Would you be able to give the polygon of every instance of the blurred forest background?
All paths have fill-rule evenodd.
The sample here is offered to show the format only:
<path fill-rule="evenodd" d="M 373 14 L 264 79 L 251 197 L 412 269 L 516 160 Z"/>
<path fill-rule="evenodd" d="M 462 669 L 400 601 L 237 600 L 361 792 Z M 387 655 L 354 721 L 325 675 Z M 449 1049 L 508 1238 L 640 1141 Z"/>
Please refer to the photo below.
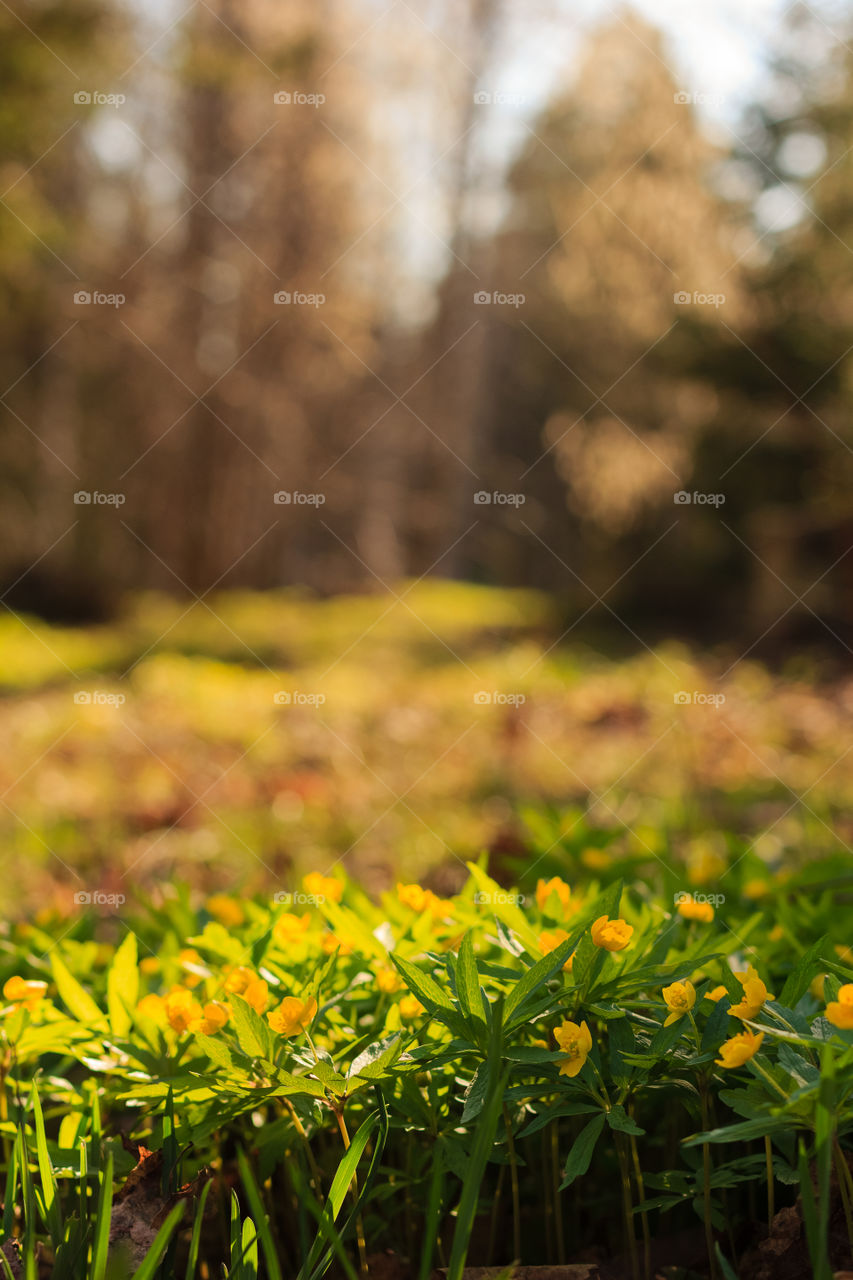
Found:
<path fill-rule="evenodd" d="M 432 574 L 558 592 L 574 618 L 606 593 L 607 607 L 646 633 L 749 639 L 764 654 L 818 640 L 843 658 L 853 640 L 853 418 L 853 59 L 840 26 L 795 3 L 777 26 L 758 98 L 728 126 L 710 122 L 659 31 L 628 9 L 606 12 L 540 109 L 514 99 L 504 71 L 521 23 L 548 30 L 570 20 L 561 5 L 478 0 L 376 6 L 367 0 L 205 0 L 175 7 L 106 0 L 18 0 L 0 10 L 3 105 L 0 115 L 0 309 L 3 323 L 0 548 L 4 604 L 61 621 L 89 621 L 105 614 L 128 587 L 185 593 L 301 584 L 323 594 Z M 74 504 L 78 492 L 120 495 L 121 503 Z M 725 502 L 678 504 L 679 491 L 723 496 Z M 74 301 L 79 291 L 124 297 L 120 304 Z M 321 497 L 276 504 L 277 491 Z M 494 124 L 513 117 L 510 143 Z"/>

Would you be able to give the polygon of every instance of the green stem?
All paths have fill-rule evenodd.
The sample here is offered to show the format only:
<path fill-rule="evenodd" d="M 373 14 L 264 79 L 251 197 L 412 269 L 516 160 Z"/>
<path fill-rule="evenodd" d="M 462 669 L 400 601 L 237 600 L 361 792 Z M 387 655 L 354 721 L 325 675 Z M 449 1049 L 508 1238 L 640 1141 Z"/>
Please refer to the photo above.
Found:
<path fill-rule="evenodd" d="M 559 1125 L 559 1119 L 551 1124 L 551 1171 L 557 1247 L 557 1260 L 560 1265 L 565 1264 L 566 1259 L 562 1212 L 560 1200 Z"/>
<path fill-rule="evenodd" d="M 644 1209 L 641 1214 L 641 1220 L 643 1235 L 643 1266 L 645 1280 L 650 1280 L 651 1274 L 651 1240 L 648 1213 Z M 629 1138 L 635 1181 L 639 1198 L 641 1203 L 645 1200 L 645 1188 L 638 1148 L 635 1135 L 631 1134 Z M 633 1117 L 633 1106 L 628 1113 Z"/>
<path fill-rule="evenodd" d="M 703 1145 L 703 1208 L 705 1239 L 709 1262 L 709 1271 L 711 1280 L 717 1280 L 717 1264 L 714 1243 L 711 1212 L 712 1208 L 711 1191 L 711 1155 L 709 1145 L 706 1141 Z M 703 1075 L 700 1084 L 700 1091 L 703 1131 L 707 1132 L 709 1123 L 707 1083 Z"/>
<path fill-rule="evenodd" d="M 366 1244 L 362 1219 L 359 1214 L 356 1220 L 356 1234 L 361 1276 L 367 1278 L 368 1272 Z M 341 1135 L 345 1150 L 349 1151 L 350 1141 L 342 1107 L 335 1105 L 333 1109 Z M 358 1186 L 357 1173 L 354 1171 L 350 1186 L 354 1202 L 358 1201 Z"/>
<path fill-rule="evenodd" d="M 834 1140 L 834 1156 L 838 1181 L 847 1230 L 851 1256 L 853 1256 L 853 1212 L 850 1207 L 853 1202 L 853 1181 L 846 1158 L 836 1136 Z"/>
<path fill-rule="evenodd" d="M 764 1137 L 767 1184 L 768 1235 L 772 1235 L 773 1221 L 775 1214 L 775 1193 L 772 1148 L 771 1140 L 769 1134 Z"/>
<path fill-rule="evenodd" d="M 518 1172 L 511 1118 L 506 1104 L 503 1104 L 503 1112 L 507 1138 L 507 1145 L 510 1162 L 511 1188 L 513 1213 L 513 1260 L 518 1264 L 521 1260 L 521 1235 L 520 1202 Z"/>
<path fill-rule="evenodd" d="M 634 1280 L 639 1280 L 640 1274 L 636 1239 L 634 1230 L 632 1197 L 628 1164 L 621 1135 L 614 1133 L 615 1144 L 621 1176 L 623 1214 L 627 1238 L 627 1243 L 631 1264 L 631 1273 Z"/>

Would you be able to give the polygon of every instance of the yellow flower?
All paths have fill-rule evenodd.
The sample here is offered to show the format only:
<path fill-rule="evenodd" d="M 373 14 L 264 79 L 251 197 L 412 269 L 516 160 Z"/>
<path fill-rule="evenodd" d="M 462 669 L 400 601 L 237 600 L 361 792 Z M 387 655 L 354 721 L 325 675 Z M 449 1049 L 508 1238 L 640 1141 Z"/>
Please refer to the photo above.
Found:
<path fill-rule="evenodd" d="M 161 996 L 150 992 L 140 1000 L 137 1006 L 137 1013 L 143 1017 L 150 1019 L 162 1025 L 166 1024 L 165 1001 Z"/>
<path fill-rule="evenodd" d="M 192 1024 L 199 1024 L 203 1018 L 203 1009 L 190 990 L 183 988 L 177 988 L 166 996 L 164 1002 L 166 1017 L 170 1027 L 178 1033 L 182 1033 L 191 1029 Z"/>
<path fill-rule="evenodd" d="M 381 966 L 376 972 L 376 980 L 379 990 L 384 994 L 390 994 L 396 991 L 401 986 L 401 980 L 399 975 L 396 970 L 388 966 Z"/>
<path fill-rule="evenodd" d="M 301 1034 L 310 1024 L 317 1012 L 318 1006 L 316 999 L 312 997 L 305 1001 L 291 996 L 283 999 L 278 1009 L 271 1012 L 267 1015 L 267 1019 L 273 1030 L 282 1035 L 289 1036 Z"/>
<path fill-rule="evenodd" d="M 244 910 L 234 898 L 224 894 L 216 894 L 207 899 L 205 906 L 209 913 L 225 927 L 236 927 L 244 923 L 246 918 Z"/>
<path fill-rule="evenodd" d="M 303 879 L 303 885 L 305 892 L 321 901 L 328 899 L 334 902 L 339 902 L 343 894 L 343 884 L 338 878 L 326 876 L 318 872 L 310 872 Z"/>
<path fill-rule="evenodd" d="M 149 956 L 141 959 L 139 963 L 140 972 L 147 975 L 158 973 L 161 967 L 159 957 L 155 956 Z"/>
<path fill-rule="evenodd" d="M 413 1020 L 422 1014 L 426 1012 L 425 1006 L 413 995 L 407 994 L 400 999 L 399 1008 L 401 1018 L 407 1021 Z"/>
<path fill-rule="evenodd" d="M 414 883 L 406 885 L 398 882 L 396 889 L 399 901 L 417 914 L 422 914 L 428 910 L 435 913 L 441 910 L 443 906 L 440 899 L 430 890 Z"/>
<path fill-rule="evenodd" d="M 249 968 L 244 966 L 238 966 L 229 972 L 224 983 L 224 988 L 226 992 L 239 995 L 259 1014 L 263 1012 L 268 998 L 268 983 L 260 978 Z"/>
<path fill-rule="evenodd" d="M 720 1047 L 720 1057 L 716 1061 L 719 1066 L 731 1069 L 742 1065 L 753 1057 L 759 1049 L 764 1037 L 764 1033 L 755 1034 L 749 1030 L 745 1030 L 723 1043 Z"/>
<path fill-rule="evenodd" d="M 727 988 L 723 985 L 719 985 L 705 993 L 705 998 L 709 999 L 715 1002 L 715 1003 L 727 995 Z"/>
<path fill-rule="evenodd" d="M 785 932 L 783 926 L 780 924 L 776 924 L 771 930 L 768 935 L 769 941 L 774 942 L 781 941 L 785 936 Z"/>
<path fill-rule="evenodd" d="M 701 838 L 692 843 L 688 855 L 688 880 L 693 886 L 698 886 L 720 878 L 727 868 L 727 861 L 709 839 Z"/>
<path fill-rule="evenodd" d="M 35 980 L 26 980 L 17 975 L 8 979 L 3 988 L 3 997 L 11 1003 L 22 1006 L 29 1010 L 34 1009 L 47 992 L 47 982 Z"/>
<path fill-rule="evenodd" d="M 592 1038 L 586 1020 L 579 1025 L 570 1021 L 565 1021 L 553 1032 L 557 1043 L 567 1056 L 561 1062 L 559 1070 L 560 1074 L 575 1077 L 583 1067 L 592 1047 Z"/>
<path fill-rule="evenodd" d="M 224 1027 L 228 1020 L 229 1014 L 228 1007 L 214 1000 L 205 1004 L 202 1018 L 196 1023 L 191 1024 L 189 1029 L 193 1031 L 199 1031 L 206 1035 L 214 1035 Z"/>
<path fill-rule="evenodd" d="M 621 951 L 629 945 L 634 929 L 621 918 L 612 920 L 605 915 L 598 918 L 591 926 L 591 936 L 595 945 L 609 951 Z"/>
<path fill-rule="evenodd" d="M 565 930 L 558 929 L 551 931 L 545 931 L 541 933 L 538 938 L 539 947 L 543 955 L 547 955 L 568 939 L 569 935 Z M 571 970 L 573 962 L 573 954 L 568 957 L 563 966 L 563 970 Z"/>
<path fill-rule="evenodd" d="M 707 902 L 698 902 L 690 898 L 686 898 L 678 903 L 677 909 L 682 918 L 708 923 L 712 922 L 715 914 L 713 906 Z"/>
<path fill-rule="evenodd" d="M 594 847 L 591 847 L 584 850 L 581 854 L 581 861 L 587 868 L 595 871 L 607 869 L 612 863 L 612 856 L 605 850 Z"/>
<path fill-rule="evenodd" d="M 829 1002 L 826 1007 L 826 1017 L 833 1025 L 842 1030 L 853 1030 L 853 984 L 845 984 L 839 989 L 837 1001 Z"/>
<path fill-rule="evenodd" d="M 847 964 L 853 963 L 853 948 L 847 945 L 835 944 L 834 949 L 836 953 L 843 962 Z"/>
<path fill-rule="evenodd" d="M 342 956 L 351 954 L 354 949 L 355 943 L 349 938 L 340 936 L 332 931 L 325 931 L 321 938 L 321 948 L 325 954 L 330 954 L 335 951 L 338 950 Z"/>
<path fill-rule="evenodd" d="M 750 965 L 746 972 L 739 972 L 735 974 L 743 986 L 744 994 L 742 999 L 737 1005 L 733 1005 L 729 1011 L 731 1015 L 743 1019 L 750 1020 L 755 1018 L 761 1009 L 765 1001 L 774 997 L 768 993 L 767 988 L 763 981 L 759 979 L 754 968 Z"/>
<path fill-rule="evenodd" d="M 674 983 L 662 989 L 663 998 L 667 1007 L 670 1011 L 663 1025 L 668 1026 L 680 1019 L 693 1009 L 696 999 L 696 992 L 692 983 L 688 980 L 674 982 Z"/>
<path fill-rule="evenodd" d="M 561 908 L 564 915 L 569 913 L 570 895 L 570 887 L 559 877 L 553 877 L 547 881 L 538 879 L 535 896 L 537 905 L 540 911 L 545 912 L 552 894 L 556 895 Z"/>
<path fill-rule="evenodd" d="M 743 895 L 750 900 L 755 900 L 763 896 L 768 892 L 769 887 L 768 882 L 760 878 L 752 878 L 743 886 Z"/>
<path fill-rule="evenodd" d="M 305 913 L 301 916 L 297 916 L 291 913 L 285 913 L 278 918 L 273 928 L 273 933 L 277 942 L 282 945 L 290 944 L 298 940 L 301 935 L 306 932 L 310 925 L 311 921 L 309 913 Z"/>
<path fill-rule="evenodd" d="M 239 995 L 243 995 L 251 983 L 257 981 L 256 975 L 252 969 L 244 966 L 237 966 L 230 970 L 225 978 L 224 987 L 226 992 Z"/>
<path fill-rule="evenodd" d="M 204 967 L 204 962 L 202 958 L 196 950 L 191 948 L 180 950 L 178 957 L 179 962 L 184 969 L 191 965 Z M 199 985 L 203 981 L 202 976 L 190 970 L 189 969 L 183 979 L 183 983 L 187 988 L 191 989 Z"/>

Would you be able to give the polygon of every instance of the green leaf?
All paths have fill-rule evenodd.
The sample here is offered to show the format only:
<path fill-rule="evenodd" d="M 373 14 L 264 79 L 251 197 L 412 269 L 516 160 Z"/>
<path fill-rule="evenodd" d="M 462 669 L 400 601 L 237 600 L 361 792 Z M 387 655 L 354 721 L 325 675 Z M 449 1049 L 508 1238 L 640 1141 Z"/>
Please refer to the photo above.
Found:
<path fill-rule="evenodd" d="M 48 1151 L 43 1115 L 37 1087 L 34 1081 L 32 1092 L 32 1101 L 35 1124 L 37 1156 L 45 1214 L 45 1221 L 49 1231 L 54 1249 L 58 1247 L 63 1238 L 63 1220 L 55 1176 Z"/>
<path fill-rule="evenodd" d="M 105 1280 L 106 1273 L 113 1193 L 113 1156 L 110 1150 L 107 1155 L 106 1167 L 101 1177 L 101 1185 L 95 1221 L 91 1268 L 91 1280 Z"/>
<path fill-rule="evenodd" d="M 569 1186 L 580 1176 L 584 1175 L 588 1170 L 596 1144 L 605 1124 L 605 1114 L 601 1113 L 589 1122 L 581 1131 L 574 1143 L 568 1157 L 564 1172 L 564 1176 L 559 1189 L 563 1190 Z"/>
<path fill-rule="evenodd" d="M 107 1027 L 107 1020 L 96 1003 L 67 968 L 55 950 L 51 952 L 51 969 L 61 999 L 69 1011 L 81 1022 L 98 1031 L 105 1031 Z"/>
<path fill-rule="evenodd" d="M 579 933 L 575 933 L 557 946 L 554 950 L 540 960 L 531 968 L 527 970 L 507 995 L 505 1007 L 505 1014 L 508 1027 L 513 1013 L 517 1011 L 536 990 L 560 971 L 577 944 Z"/>
<path fill-rule="evenodd" d="M 402 1050 L 402 1037 L 398 1034 L 393 1034 L 367 1046 L 354 1060 L 348 1070 L 348 1080 L 360 1076 L 365 1079 L 378 1079 L 387 1074 L 387 1070 L 399 1057 Z"/>
<path fill-rule="evenodd" d="M 421 1001 L 429 1009 L 441 1009 L 453 1012 L 455 1008 L 450 997 L 435 981 L 432 977 L 410 962 L 392 954 L 390 958 L 403 977 L 407 986 Z"/>
<path fill-rule="evenodd" d="M 116 951 L 107 978 L 107 1001 L 110 1025 L 113 1035 L 124 1038 L 129 1032 L 132 1025 L 132 1013 L 138 1001 L 139 987 L 139 978 L 137 944 L 136 935 L 130 930 Z"/>
<path fill-rule="evenodd" d="M 624 1106 L 617 1104 L 606 1113 L 607 1122 L 612 1130 L 636 1136 L 643 1135 L 646 1131 L 639 1126 L 626 1112 Z"/>
<path fill-rule="evenodd" d="M 466 1015 L 479 1022 L 485 1023 L 485 1017 L 480 989 L 480 981 L 473 949 L 472 932 L 467 931 L 459 948 L 457 960 L 456 975 L 457 992 L 460 1004 Z"/>
<path fill-rule="evenodd" d="M 274 1050 L 271 1030 L 268 1025 L 240 995 L 232 995 L 230 1001 L 233 1023 L 238 1042 L 243 1052 L 252 1058 L 261 1058 L 270 1062 L 274 1061 Z"/>
<path fill-rule="evenodd" d="M 486 1061 L 488 1088 L 477 1126 L 473 1145 L 465 1173 L 462 1194 L 459 1202 L 446 1280 L 461 1280 L 478 1207 L 481 1186 L 486 1167 L 493 1150 L 495 1135 L 501 1112 L 506 1076 L 501 1071 L 503 1040 L 503 1001 L 500 997 L 493 1008 L 492 1022 L 489 1032 L 488 1055 Z"/>
<path fill-rule="evenodd" d="M 828 940 L 825 935 L 808 949 L 801 958 L 792 972 L 788 977 L 778 998 L 781 1004 L 789 1008 L 793 1008 L 808 988 L 812 980 L 819 972 L 823 972 L 823 966 L 820 958 L 820 954 Z"/>
<path fill-rule="evenodd" d="M 205 1205 L 212 1186 L 212 1181 L 207 1181 L 204 1186 L 196 1209 L 191 1240 L 188 1255 L 188 1260 L 185 1280 L 195 1280 Z M 280 1280 L 280 1277 L 275 1277 L 271 1271 L 271 1280 Z"/>
<path fill-rule="evenodd" d="M 253 1218 L 258 1223 L 257 1231 L 270 1280 L 282 1280 L 281 1269 L 260 1192 L 248 1161 L 243 1150 L 238 1149 L 238 1162 L 241 1173 L 243 1186 Z"/>

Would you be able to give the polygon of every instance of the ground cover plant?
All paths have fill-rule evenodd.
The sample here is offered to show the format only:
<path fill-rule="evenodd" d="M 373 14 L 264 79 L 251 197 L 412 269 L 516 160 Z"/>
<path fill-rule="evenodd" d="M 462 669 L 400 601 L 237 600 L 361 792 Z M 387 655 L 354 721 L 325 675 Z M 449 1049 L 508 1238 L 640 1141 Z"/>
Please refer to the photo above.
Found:
<path fill-rule="evenodd" d="M 738 858 L 748 846 L 759 861 L 789 868 L 843 853 L 853 842 L 853 780 L 846 755 L 853 690 L 849 673 L 800 658 L 775 672 L 732 651 L 698 653 L 673 642 L 608 655 L 580 645 L 552 602 L 534 593 L 433 581 L 400 586 L 399 600 L 382 595 L 316 600 L 294 591 L 227 594 L 193 606 L 156 596 L 133 597 L 110 625 L 70 628 L 10 615 L 0 618 L 0 872 L 15 877 L 14 914 L 53 905 L 63 912 L 78 891 L 130 895 L 176 877 L 195 885 L 274 890 L 340 857 L 371 893 L 442 868 L 444 892 L 458 890 L 467 875 L 463 863 L 490 848 L 498 858 L 517 857 L 514 875 L 548 843 L 567 832 L 580 853 L 590 828 L 608 831 L 613 851 L 700 866 Z"/>
<path fill-rule="evenodd" d="M 485 858 L 470 863 L 464 885 L 452 897 L 403 881 L 374 900 L 340 870 L 313 874 L 271 899 L 215 894 L 202 904 L 176 888 L 117 917 L 96 910 L 10 926 L 4 935 L 0 1099 L 5 1185 L 2 1255 L 6 1275 L 113 1276 L 353 1277 L 390 1264 L 422 1280 L 441 1265 L 457 1280 L 466 1265 L 576 1262 L 594 1244 L 602 1275 L 694 1274 L 761 1275 L 755 1248 L 780 1215 L 797 1222 L 796 1248 L 817 1277 L 851 1260 L 853 1189 L 849 1165 L 853 1114 L 853 955 L 836 883 L 820 889 L 813 866 L 806 880 L 756 875 L 749 858 L 704 873 L 638 875 L 601 834 L 579 854 L 558 840 L 516 889 L 491 877 Z"/>

